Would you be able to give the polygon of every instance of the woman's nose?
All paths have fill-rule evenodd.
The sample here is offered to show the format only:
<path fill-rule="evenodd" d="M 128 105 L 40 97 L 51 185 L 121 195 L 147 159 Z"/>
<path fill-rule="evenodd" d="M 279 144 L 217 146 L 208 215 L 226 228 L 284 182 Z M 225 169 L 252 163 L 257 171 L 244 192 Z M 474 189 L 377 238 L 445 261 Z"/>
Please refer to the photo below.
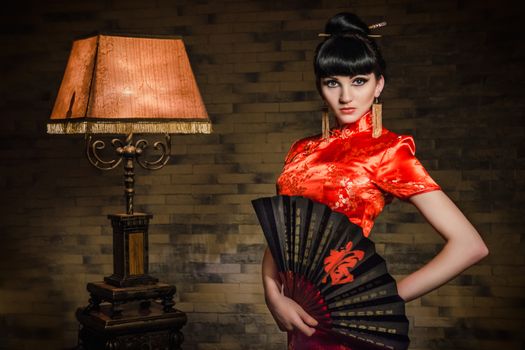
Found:
<path fill-rule="evenodd" d="M 340 93 L 339 101 L 341 104 L 345 104 L 350 102 L 352 101 L 352 97 L 349 88 L 343 87 L 341 90 L 341 95 Z"/>

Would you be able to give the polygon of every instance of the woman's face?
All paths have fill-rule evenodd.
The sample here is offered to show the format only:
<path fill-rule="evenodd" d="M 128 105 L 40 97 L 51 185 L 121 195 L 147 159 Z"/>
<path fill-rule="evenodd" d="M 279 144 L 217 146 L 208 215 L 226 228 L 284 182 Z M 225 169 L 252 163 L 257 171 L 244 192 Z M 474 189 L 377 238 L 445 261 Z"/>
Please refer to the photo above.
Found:
<path fill-rule="evenodd" d="M 379 97 L 384 86 L 384 79 L 382 75 L 378 80 L 373 72 L 369 74 L 362 74 L 354 76 L 332 76 L 321 78 L 321 89 L 324 100 L 338 121 L 339 125 L 355 122 L 370 109 L 375 97 Z"/>

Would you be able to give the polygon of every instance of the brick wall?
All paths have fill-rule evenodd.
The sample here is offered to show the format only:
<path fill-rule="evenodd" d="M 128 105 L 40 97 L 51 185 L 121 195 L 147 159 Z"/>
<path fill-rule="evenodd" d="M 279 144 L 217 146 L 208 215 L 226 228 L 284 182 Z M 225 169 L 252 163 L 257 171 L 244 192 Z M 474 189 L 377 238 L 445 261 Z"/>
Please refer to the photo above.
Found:
<path fill-rule="evenodd" d="M 523 335 L 525 270 L 523 197 L 525 168 L 523 69 L 524 49 L 520 15 L 513 2 L 471 1 L 285 1 L 273 4 L 267 1 L 167 1 L 114 0 L 84 1 L 53 0 L 4 4 L 0 29 L 1 84 L 0 185 L 2 190 L 0 234 L 0 349 L 63 349 L 75 347 L 77 327 L 74 310 L 87 304 L 86 282 L 98 281 L 112 272 L 111 231 L 106 214 L 124 211 L 121 170 L 103 173 L 90 166 L 83 155 L 83 137 L 45 135 L 45 125 L 59 87 L 73 38 L 97 30 L 120 30 L 183 35 L 201 91 L 213 124 L 213 135 L 173 136 L 173 158 L 165 168 L 156 172 L 137 171 L 136 208 L 154 215 L 150 228 L 151 274 L 177 286 L 177 307 L 188 313 L 184 349 L 283 349 L 286 338 L 279 332 L 265 306 L 260 281 L 260 262 L 265 245 L 249 200 L 275 194 L 275 181 L 291 141 L 320 131 L 319 98 L 314 86 L 311 60 L 326 18 L 343 10 L 355 11 L 369 23 L 387 20 L 380 43 L 388 64 L 389 79 L 383 97 L 386 128 L 415 136 L 418 158 L 478 229 L 492 251 L 489 257 L 440 289 L 408 304 L 412 349 L 524 349 Z M 395 276 L 401 278 L 431 259 L 444 243 L 411 205 L 396 201 L 382 213 L 371 234 Z"/>

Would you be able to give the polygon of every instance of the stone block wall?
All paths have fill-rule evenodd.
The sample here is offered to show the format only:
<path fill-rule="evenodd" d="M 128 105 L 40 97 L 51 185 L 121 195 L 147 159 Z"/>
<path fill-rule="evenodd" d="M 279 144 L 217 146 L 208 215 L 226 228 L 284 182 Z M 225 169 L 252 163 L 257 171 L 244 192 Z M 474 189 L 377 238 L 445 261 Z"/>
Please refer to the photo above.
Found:
<path fill-rule="evenodd" d="M 446 285 L 407 305 L 413 350 L 439 349 L 520 350 L 525 346 L 523 334 L 525 269 L 523 194 L 525 188 L 524 91 L 522 20 L 515 1 L 435 0 L 312 1 L 204 0 L 103 0 L 87 1 L 56 0 L 11 2 L 3 6 L 0 34 L 1 85 L 0 110 L 0 187 L 2 191 L 0 227 L 0 349 L 70 349 L 76 345 L 77 324 L 74 309 L 87 304 L 86 282 L 99 281 L 112 272 L 111 228 L 105 215 L 124 211 L 122 171 L 99 172 L 84 159 L 84 137 L 47 135 L 45 129 L 74 38 L 99 30 L 182 35 L 215 132 L 209 135 L 173 135 L 173 157 L 165 168 L 156 172 L 137 171 L 136 210 L 153 213 L 150 229 L 150 273 L 177 286 L 176 306 L 188 314 L 184 349 L 285 349 L 286 336 L 278 330 L 265 306 L 259 267 L 265 243 L 251 206 L 251 199 L 275 194 L 275 181 L 289 147 L 295 139 L 320 132 L 320 100 L 314 85 L 312 58 L 326 19 L 341 11 L 354 11 L 369 23 L 387 20 L 380 43 L 388 65 L 388 80 L 383 96 L 385 128 L 415 136 L 418 159 L 479 230 L 491 250 L 491 255 Z M 402 278 L 432 258 L 443 246 L 443 241 L 411 204 L 395 201 L 380 216 L 371 234 L 395 277 Z"/>

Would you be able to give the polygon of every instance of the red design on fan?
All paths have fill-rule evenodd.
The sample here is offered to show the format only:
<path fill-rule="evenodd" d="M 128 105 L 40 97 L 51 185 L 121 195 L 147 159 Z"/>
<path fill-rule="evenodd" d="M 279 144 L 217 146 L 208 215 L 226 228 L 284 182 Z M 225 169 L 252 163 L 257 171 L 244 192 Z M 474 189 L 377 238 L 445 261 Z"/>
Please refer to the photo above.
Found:
<path fill-rule="evenodd" d="M 352 251 L 352 242 L 348 242 L 345 248 L 338 250 L 331 250 L 330 255 L 324 259 L 324 269 L 327 274 L 322 281 L 325 284 L 329 273 L 332 281 L 332 285 L 345 284 L 353 281 L 354 277 L 350 272 L 351 269 L 355 267 L 358 261 L 362 260 L 365 254 L 364 251 L 358 250 Z"/>

